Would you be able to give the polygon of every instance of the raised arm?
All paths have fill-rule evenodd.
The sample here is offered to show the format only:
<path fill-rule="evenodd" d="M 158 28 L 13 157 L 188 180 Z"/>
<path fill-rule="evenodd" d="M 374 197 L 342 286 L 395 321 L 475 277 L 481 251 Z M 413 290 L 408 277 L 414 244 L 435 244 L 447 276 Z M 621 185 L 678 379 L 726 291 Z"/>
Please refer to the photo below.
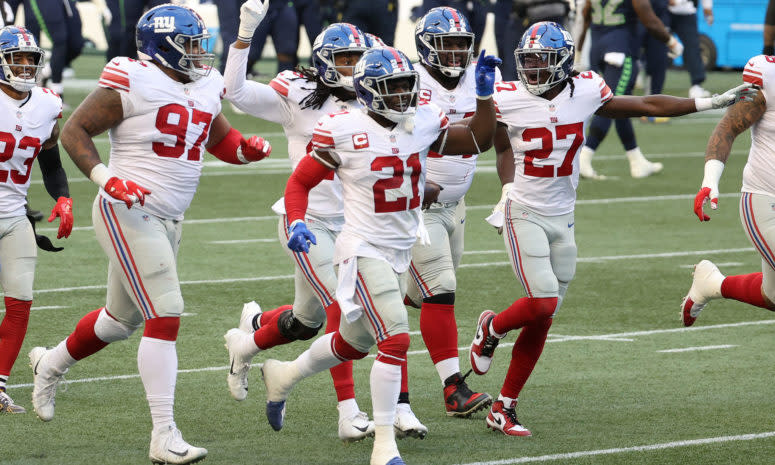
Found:
<path fill-rule="evenodd" d="M 700 221 L 709 221 L 710 217 L 703 212 L 703 205 L 710 202 L 712 209 L 718 209 L 719 190 L 718 185 L 726 162 L 731 152 L 732 146 L 737 136 L 748 129 L 751 125 L 760 119 L 766 110 L 766 102 L 763 94 L 759 91 L 755 98 L 751 101 L 742 102 L 731 107 L 719 122 L 710 137 L 706 150 L 704 170 L 704 177 L 699 191 L 695 198 L 694 211 Z"/>
<path fill-rule="evenodd" d="M 491 148 L 497 122 L 494 103 L 492 98 L 496 66 L 501 63 L 500 59 L 492 55 L 484 56 L 486 50 L 482 50 L 476 66 L 475 73 L 477 103 L 474 115 L 469 119 L 451 124 L 446 134 L 442 134 L 434 144 L 430 149 L 440 153 L 449 155 L 481 153 Z"/>

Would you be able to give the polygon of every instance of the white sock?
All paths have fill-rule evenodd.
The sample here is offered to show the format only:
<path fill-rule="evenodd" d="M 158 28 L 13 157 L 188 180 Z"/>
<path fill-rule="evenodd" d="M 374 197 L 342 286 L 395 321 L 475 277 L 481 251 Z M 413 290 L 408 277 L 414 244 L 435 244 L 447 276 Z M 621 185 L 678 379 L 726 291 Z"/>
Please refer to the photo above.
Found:
<path fill-rule="evenodd" d="M 355 416 L 360 411 L 357 403 L 355 399 L 351 398 L 352 399 L 346 399 L 342 401 L 338 402 L 337 408 L 339 413 L 339 418 L 351 418 Z"/>
<path fill-rule="evenodd" d="M 502 401 L 504 405 L 504 408 L 508 408 L 512 409 L 515 408 L 518 399 L 516 398 L 510 398 L 506 397 L 499 393 L 498 399 L 496 400 Z"/>
<path fill-rule="evenodd" d="M 58 375 L 65 373 L 72 366 L 77 362 L 68 352 L 65 339 L 59 343 L 56 347 L 48 351 L 45 357 L 45 362 L 39 369 L 39 374 L 41 369 L 50 370 L 53 374 Z"/>
<path fill-rule="evenodd" d="M 648 161 L 643 155 L 639 147 L 635 147 L 634 149 L 628 150 L 625 153 L 628 159 L 631 164 L 636 163 L 646 162 Z"/>
<path fill-rule="evenodd" d="M 460 372 L 459 359 L 458 357 L 452 357 L 441 361 L 435 364 L 435 367 L 440 377 L 443 384 L 446 379 L 455 374 Z"/>
<path fill-rule="evenodd" d="M 583 164 L 590 164 L 595 152 L 595 150 L 585 145 L 582 148 L 579 155 L 580 163 Z"/>
<path fill-rule="evenodd" d="M 298 370 L 302 377 L 307 377 L 328 369 L 337 365 L 342 362 L 334 354 L 331 348 L 331 340 L 335 333 L 328 333 L 314 341 L 308 350 L 301 354 L 294 362 Z"/>
<path fill-rule="evenodd" d="M 375 458 L 390 459 L 400 455 L 396 444 L 394 427 L 391 422 L 391 425 L 375 425 L 375 434 L 372 455 L 372 464 Z"/>
<path fill-rule="evenodd" d="M 379 361 L 375 361 L 372 367 L 370 375 L 370 387 L 373 411 L 373 418 L 376 425 L 393 425 L 395 418 L 395 411 L 401 387 L 401 367 L 398 365 L 389 364 Z"/>
<path fill-rule="evenodd" d="M 139 372 L 146 392 L 146 396 L 149 406 L 154 430 L 166 428 L 174 423 L 173 408 L 178 362 L 175 341 L 170 341 L 147 337 L 142 337 L 139 345 L 137 359 Z"/>
<path fill-rule="evenodd" d="M 262 350 L 256 345 L 254 337 L 255 333 L 243 333 L 238 341 L 237 348 L 236 348 L 238 352 L 244 354 L 248 354 L 251 359 Z"/>

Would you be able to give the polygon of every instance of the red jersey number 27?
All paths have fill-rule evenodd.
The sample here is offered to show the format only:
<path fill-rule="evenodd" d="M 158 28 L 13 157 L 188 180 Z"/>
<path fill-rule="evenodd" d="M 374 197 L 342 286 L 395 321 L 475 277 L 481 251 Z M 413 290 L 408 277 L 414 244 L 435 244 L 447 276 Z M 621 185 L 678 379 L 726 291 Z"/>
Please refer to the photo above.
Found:
<path fill-rule="evenodd" d="M 523 141 L 528 142 L 537 139 L 541 140 L 540 148 L 525 151 L 524 164 L 524 174 L 528 176 L 541 177 L 556 177 L 571 176 L 573 169 L 573 162 L 577 152 L 584 140 L 583 123 L 578 122 L 571 124 L 559 125 L 555 127 L 555 134 L 548 128 L 529 128 L 523 131 L 522 136 Z M 555 166 L 551 165 L 541 166 L 536 166 L 533 161 L 548 158 L 554 150 L 554 141 L 566 139 L 573 135 L 573 141 L 564 156 L 562 164 L 558 167 L 555 175 Z"/>

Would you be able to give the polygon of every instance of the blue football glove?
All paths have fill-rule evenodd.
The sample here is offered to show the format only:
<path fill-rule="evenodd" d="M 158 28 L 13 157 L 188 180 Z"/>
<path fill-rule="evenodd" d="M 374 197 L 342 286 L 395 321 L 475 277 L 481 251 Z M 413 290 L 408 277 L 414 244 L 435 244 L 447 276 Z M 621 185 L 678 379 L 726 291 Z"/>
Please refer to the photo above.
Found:
<path fill-rule="evenodd" d="M 316 244 L 316 239 L 313 233 L 310 232 L 303 221 L 297 220 L 292 223 L 289 229 L 290 236 L 287 244 L 290 249 L 295 252 L 308 252 L 309 250 L 310 244 Z"/>
<path fill-rule="evenodd" d="M 490 97 L 494 92 L 495 67 L 503 62 L 500 59 L 492 55 L 485 56 L 485 50 L 482 49 L 475 68 L 475 80 L 477 97 L 482 98 Z"/>

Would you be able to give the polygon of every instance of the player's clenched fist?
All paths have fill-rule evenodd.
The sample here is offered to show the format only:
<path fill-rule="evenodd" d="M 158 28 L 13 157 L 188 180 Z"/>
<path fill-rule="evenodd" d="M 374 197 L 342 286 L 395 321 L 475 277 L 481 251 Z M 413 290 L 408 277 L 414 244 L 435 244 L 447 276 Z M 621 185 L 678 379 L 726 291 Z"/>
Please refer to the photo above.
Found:
<path fill-rule="evenodd" d="M 48 220 L 49 223 L 54 221 L 58 216 L 60 219 L 60 223 L 57 235 L 57 240 L 63 237 L 67 238 L 71 233 L 74 221 L 72 209 L 73 203 L 73 199 L 66 197 L 59 197 L 56 204 L 52 210 L 51 214 Z"/>
<path fill-rule="evenodd" d="M 128 208 L 131 208 L 135 202 L 139 203 L 144 206 L 145 196 L 151 194 L 151 191 L 138 185 L 132 181 L 123 180 L 117 177 L 112 177 L 107 182 L 104 187 L 105 192 L 112 197 L 119 200 L 124 201 Z"/>
<path fill-rule="evenodd" d="M 272 148 L 269 142 L 261 137 L 257 136 L 253 136 L 246 140 L 243 139 L 240 143 L 240 146 L 237 151 L 237 157 L 244 163 L 259 161 L 267 157 L 271 154 Z"/>

